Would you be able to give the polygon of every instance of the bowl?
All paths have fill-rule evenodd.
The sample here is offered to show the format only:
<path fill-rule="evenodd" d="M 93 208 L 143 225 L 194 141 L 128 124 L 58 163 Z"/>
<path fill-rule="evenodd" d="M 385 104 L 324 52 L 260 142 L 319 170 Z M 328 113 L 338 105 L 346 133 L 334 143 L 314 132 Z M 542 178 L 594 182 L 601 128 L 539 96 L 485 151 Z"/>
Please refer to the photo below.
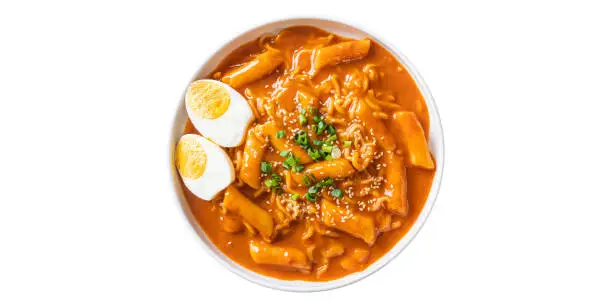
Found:
<path fill-rule="evenodd" d="M 182 208 L 188 221 L 201 239 L 207 252 L 220 263 L 234 273 L 254 283 L 267 287 L 284 291 L 307 292 L 330 290 L 351 284 L 371 275 L 386 265 L 403 251 L 417 234 L 425 222 L 434 205 L 441 181 L 444 163 L 444 150 L 443 133 L 437 109 L 430 91 L 412 63 L 401 53 L 379 35 L 366 30 L 363 26 L 355 26 L 347 23 L 329 19 L 313 18 L 292 18 L 272 21 L 255 27 L 233 38 L 224 44 L 213 54 L 207 58 L 192 80 L 204 78 L 223 60 L 225 56 L 238 47 L 266 33 L 274 33 L 288 27 L 301 25 L 317 27 L 342 36 L 359 39 L 368 37 L 386 48 L 409 72 L 424 97 L 430 117 L 429 147 L 437 163 L 437 167 L 428 198 L 420 214 L 410 230 L 387 253 L 361 272 L 356 272 L 335 280 L 321 282 L 299 281 L 288 281 L 265 276 L 244 268 L 219 251 L 199 226 L 191 212 L 183 194 L 180 184 L 180 178 L 174 166 L 174 148 L 182 134 L 187 120 L 187 115 L 184 105 L 184 95 L 179 101 L 172 128 L 169 146 L 169 162 L 172 188 L 176 194 L 177 202 Z"/>

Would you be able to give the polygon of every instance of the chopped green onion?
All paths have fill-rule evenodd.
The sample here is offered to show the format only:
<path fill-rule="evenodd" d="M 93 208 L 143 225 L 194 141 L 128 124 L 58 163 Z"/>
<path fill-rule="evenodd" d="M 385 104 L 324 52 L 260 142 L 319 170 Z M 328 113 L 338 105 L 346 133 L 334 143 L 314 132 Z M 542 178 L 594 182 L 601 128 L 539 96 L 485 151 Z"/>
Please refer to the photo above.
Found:
<path fill-rule="evenodd" d="M 275 173 L 271 175 L 271 179 L 278 183 L 282 182 L 282 177 L 278 174 Z"/>
<path fill-rule="evenodd" d="M 325 160 L 330 161 L 333 159 L 331 155 L 327 155 L 325 158 Z"/>
<path fill-rule="evenodd" d="M 316 182 L 316 177 L 313 175 L 309 173 L 308 175 L 313 183 Z"/>
<path fill-rule="evenodd" d="M 317 115 L 316 114 L 313 118 L 313 121 L 316 123 L 318 123 L 322 121 L 321 117 Z"/>
<path fill-rule="evenodd" d="M 286 132 L 285 130 L 281 130 L 276 133 L 276 138 L 279 139 L 284 138 L 286 136 Z"/>
<path fill-rule="evenodd" d="M 296 143 L 302 147 L 305 148 L 309 146 L 308 140 L 308 136 L 306 132 L 305 131 L 301 131 L 297 133 L 294 138 Z"/>
<path fill-rule="evenodd" d="M 323 146 L 322 144 L 321 150 L 325 153 L 331 153 L 333 148 L 331 145 L 325 144 Z"/>
<path fill-rule="evenodd" d="M 281 153 L 285 155 L 280 155 L 286 158 L 283 162 L 283 166 L 284 168 L 292 170 L 294 172 L 300 172 L 304 170 L 304 166 L 300 164 L 299 163 L 299 158 L 296 157 L 290 152 L 286 153 Z"/>
<path fill-rule="evenodd" d="M 273 193 L 277 194 L 281 194 L 283 191 L 284 190 L 280 187 L 273 187 L 272 190 Z"/>
<path fill-rule="evenodd" d="M 272 179 L 270 178 L 264 181 L 264 184 L 269 188 L 278 186 L 278 183 Z"/>
<path fill-rule="evenodd" d="M 272 170 L 272 164 L 270 162 L 262 161 L 260 167 L 261 171 L 266 174 L 269 174 Z"/>
<path fill-rule="evenodd" d="M 330 135 L 334 135 L 336 133 L 336 129 L 331 125 L 328 125 L 327 128 L 327 130 Z"/>
<path fill-rule="evenodd" d="M 327 140 L 328 142 L 332 142 L 337 140 L 337 135 L 333 134 L 335 135 L 330 136 Z"/>
<path fill-rule="evenodd" d="M 319 192 L 321 188 L 316 185 L 309 187 L 308 192 L 310 194 L 315 194 Z"/>
<path fill-rule="evenodd" d="M 298 118 L 299 120 L 300 125 L 304 126 L 305 125 L 307 124 L 307 119 L 305 115 L 303 114 L 299 114 Z"/>
<path fill-rule="evenodd" d="M 300 197 L 300 195 L 299 194 L 295 194 L 295 193 L 291 195 L 291 199 L 295 201 L 299 199 Z"/>
<path fill-rule="evenodd" d="M 286 158 L 290 153 L 289 151 L 285 150 L 284 150 L 280 152 L 280 156 L 284 158 Z"/>
<path fill-rule="evenodd" d="M 318 112 L 317 108 L 311 106 L 310 108 L 309 106 L 309 113 L 312 115 L 314 115 L 318 113 Z"/>
<path fill-rule="evenodd" d="M 289 155 L 285 160 L 283 163 L 283 167 L 287 168 L 285 169 L 290 169 L 295 166 L 296 166 L 297 162 L 295 158 L 291 155 Z"/>
<path fill-rule="evenodd" d="M 322 140 L 318 140 L 314 139 L 316 140 L 312 140 L 312 144 L 315 146 L 320 146 L 324 143 L 323 142 Z"/>
<path fill-rule="evenodd" d="M 266 179 L 263 183 L 267 186 L 265 187 L 271 188 L 276 192 L 275 188 L 280 188 L 279 186 L 282 181 L 282 177 L 279 175 L 275 173 L 273 174 L 271 174 L 270 178 Z"/>
<path fill-rule="evenodd" d="M 344 141 L 344 147 L 351 147 L 352 143 L 352 141 Z"/>
<path fill-rule="evenodd" d="M 310 148 L 307 151 L 308 155 L 314 160 L 317 160 L 321 158 L 321 156 L 318 150 Z"/>
<path fill-rule="evenodd" d="M 300 159 L 296 157 L 292 154 L 287 158 L 291 158 L 290 160 L 293 166 L 295 166 L 299 164 Z"/>
<path fill-rule="evenodd" d="M 332 190 L 331 195 L 336 198 L 342 198 L 344 194 L 344 191 L 340 189 L 335 188 L 337 189 Z"/>
<path fill-rule="evenodd" d="M 316 200 L 316 195 L 307 193 L 305 196 L 306 200 L 310 201 L 311 202 L 315 202 Z"/>
<path fill-rule="evenodd" d="M 309 173 L 304 176 L 303 175 L 302 181 L 305 186 L 311 186 L 315 181 L 316 183 L 316 178 L 311 174 Z"/>
<path fill-rule="evenodd" d="M 304 170 L 305 169 L 304 165 L 299 164 L 297 165 L 293 167 L 292 166 L 292 171 L 295 172 L 300 172 Z"/>
<path fill-rule="evenodd" d="M 317 135 L 321 135 L 325 130 L 327 126 L 323 121 L 319 121 L 321 122 L 318 122 L 316 127 L 316 131 L 315 131 Z"/>
<path fill-rule="evenodd" d="M 320 182 L 322 186 L 327 187 L 332 185 L 334 181 L 332 178 L 327 178 L 325 179 Z"/>

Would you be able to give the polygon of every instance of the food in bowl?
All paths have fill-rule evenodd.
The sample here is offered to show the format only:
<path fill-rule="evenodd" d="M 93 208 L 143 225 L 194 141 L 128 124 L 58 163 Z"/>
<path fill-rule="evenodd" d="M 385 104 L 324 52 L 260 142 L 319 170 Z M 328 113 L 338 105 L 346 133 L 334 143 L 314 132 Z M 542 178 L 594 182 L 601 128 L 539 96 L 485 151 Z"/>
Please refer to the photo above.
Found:
<path fill-rule="evenodd" d="M 409 73 L 384 47 L 369 39 L 349 39 L 312 27 L 300 26 L 285 29 L 273 35 L 265 35 L 236 49 L 228 55 L 206 79 L 193 81 L 186 94 L 186 108 L 190 117 L 175 153 L 177 168 L 181 176 L 183 192 L 190 209 L 201 228 L 220 251 L 242 266 L 263 275 L 286 280 L 323 281 L 334 280 L 365 269 L 391 249 L 408 231 L 419 215 L 428 197 L 436 169 L 435 159 L 428 148 L 429 116 L 425 100 Z M 215 144 L 226 155 L 210 155 L 217 150 L 205 150 L 203 139 Z"/>

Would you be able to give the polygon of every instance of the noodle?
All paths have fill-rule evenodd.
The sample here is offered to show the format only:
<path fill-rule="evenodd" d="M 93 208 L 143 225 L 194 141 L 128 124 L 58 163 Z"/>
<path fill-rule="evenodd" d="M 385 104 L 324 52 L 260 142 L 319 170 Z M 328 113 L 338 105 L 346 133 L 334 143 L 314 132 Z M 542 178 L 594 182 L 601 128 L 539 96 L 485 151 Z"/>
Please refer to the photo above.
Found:
<path fill-rule="evenodd" d="M 244 92 L 245 96 L 247 99 L 247 101 L 253 113 L 256 120 L 258 120 L 260 119 L 260 115 L 257 106 L 257 102 L 254 98 L 249 88 L 246 88 Z"/>
<path fill-rule="evenodd" d="M 259 189 L 254 192 L 253 196 L 256 198 L 262 195 L 262 194 L 266 192 L 265 188 L 263 186 L 259 188 Z"/>
<path fill-rule="evenodd" d="M 373 111 L 373 116 L 380 119 L 388 119 L 389 117 L 389 115 L 388 114 L 383 112 L 375 111 L 374 113 Z"/>
<path fill-rule="evenodd" d="M 392 110 L 397 110 L 402 108 L 399 104 L 393 102 L 381 100 L 376 98 L 372 90 L 369 90 L 367 95 L 366 100 L 367 101 L 369 106 L 376 106 L 380 111 L 381 107 L 383 107 Z"/>
<path fill-rule="evenodd" d="M 311 238 L 315 233 L 315 229 L 312 222 L 308 221 L 306 223 L 306 228 L 301 238 L 302 238 L 303 241 L 305 241 Z"/>
<path fill-rule="evenodd" d="M 379 75 L 376 69 L 375 70 L 376 66 L 375 64 L 367 63 L 363 68 L 363 72 L 366 73 L 367 76 L 370 81 L 375 81 L 379 79 Z"/>
<path fill-rule="evenodd" d="M 329 265 L 327 262 L 327 260 L 324 261 L 326 261 L 325 264 L 322 265 L 315 269 L 316 277 L 319 278 L 324 274 L 327 272 Z"/>
<path fill-rule="evenodd" d="M 382 208 L 384 204 L 389 202 L 389 197 L 385 197 L 387 196 L 383 197 L 378 197 L 374 203 L 373 207 L 370 208 L 370 211 L 377 211 L 381 208 Z"/>

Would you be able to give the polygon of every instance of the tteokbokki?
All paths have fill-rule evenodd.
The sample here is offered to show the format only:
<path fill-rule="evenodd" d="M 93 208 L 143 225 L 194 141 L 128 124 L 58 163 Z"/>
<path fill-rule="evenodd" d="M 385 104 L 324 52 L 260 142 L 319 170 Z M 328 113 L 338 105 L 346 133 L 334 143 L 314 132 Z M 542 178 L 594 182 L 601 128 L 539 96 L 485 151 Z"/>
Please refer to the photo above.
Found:
<path fill-rule="evenodd" d="M 240 265 L 263 275 L 289 280 L 325 281 L 339 278 L 366 268 L 391 249 L 408 231 L 419 215 L 428 197 L 437 164 L 428 147 L 429 115 L 424 99 L 408 71 L 383 47 L 370 39 L 349 39 L 311 27 L 292 27 L 245 44 L 229 54 L 206 79 L 194 81 L 186 91 L 185 104 L 189 119 L 175 150 L 175 161 L 186 200 L 198 224 L 218 249 Z"/>

